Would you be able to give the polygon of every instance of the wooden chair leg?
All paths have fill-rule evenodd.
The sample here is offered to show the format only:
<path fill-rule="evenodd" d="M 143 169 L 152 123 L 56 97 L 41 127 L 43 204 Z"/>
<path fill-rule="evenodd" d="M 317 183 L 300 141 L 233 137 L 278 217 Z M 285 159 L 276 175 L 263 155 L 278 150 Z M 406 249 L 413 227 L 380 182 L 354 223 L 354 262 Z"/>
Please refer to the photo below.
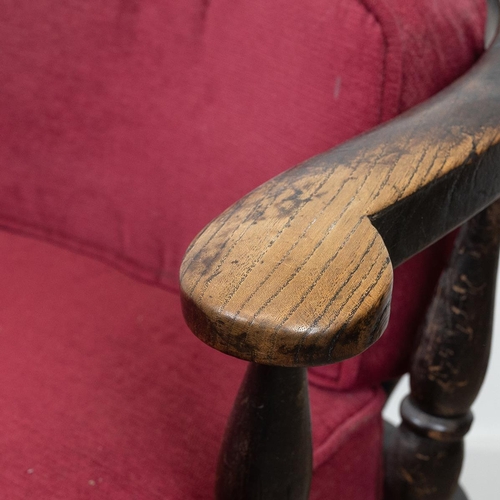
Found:
<path fill-rule="evenodd" d="M 384 422 L 384 450 L 388 450 L 392 446 L 392 442 L 395 436 L 397 428 L 385 420 Z M 468 500 L 467 496 L 462 488 L 458 487 L 455 493 L 452 497 L 452 500 Z"/>
<path fill-rule="evenodd" d="M 248 369 L 235 402 L 221 450 L 217 472 L 216 495 L 217 500 L 264 500 L 279 499 L 304 500 L 308 498 L 312 473 L 312 448 L 310 414 L 307 380 L 307 372 L 305 368 L 288 368 L 260 365 L 252 363 Z"/>
<path fill-rule="evenodd" d="M 467 223 L 458 237 L 450 265 L 441 278 L 437 292 L 428 314 L 411 368 L 411 395 L 404 400 L 401 409 L 403 422 L 396 432 L 387 454 L 386 500 L 450 500 L 455 493 L 463 459 L 463 438 L 472 423 L 470 408 L 477 395 L 485 375 L 490 350 L 500 233 L 500 203 L 496 202 Z"/>

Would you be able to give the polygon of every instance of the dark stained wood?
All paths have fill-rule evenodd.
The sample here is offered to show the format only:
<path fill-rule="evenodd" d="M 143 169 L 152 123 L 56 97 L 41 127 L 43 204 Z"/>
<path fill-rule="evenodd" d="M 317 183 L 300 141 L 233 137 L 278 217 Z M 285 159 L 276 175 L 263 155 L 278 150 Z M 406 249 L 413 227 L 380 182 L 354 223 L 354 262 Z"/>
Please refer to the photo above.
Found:
<path fill-rule="evenodd" d="M 306 366 L 336 362 L 360 353 L 380 337 L 388 321 L 392 283 L 392 268 L 454 228 L 495 200 L 500 195 L 500 170 L 497 162 L 500 155 L 500 43 L 498 39 L 478 65 L 468 75 L 422 106 L 378 129 L 317 157 L 271 180 L 245 197 L 208 225 L 188 249 L 181 270 L 181 286 L 184 315 L 192 331 L 206 343 L 223 352 L 255 362 L 286 366 Z"/>
<path fill-rule="evenodd" d="M 438 289 L 428 313 L 411 369 L 411 395 L 404 400 L 401 409 L 403 420 L 387 452 L 386 500 L 450 500 L 455 493 L 463 459 L 463 438 L 472 423 L 470 408 L 478 393 L 485 375 L 490 350 L 497 269 L 500 243 L 500 200 L 466 223 L 459 234 L 450 264 L 441 277 Z"/>
<path fill-rule="evenodd" d="M 468 500 L 466 495 L 464 491 L 460 488 L 459 487 L 457 491 L 455 494 L 452 499 L 453 500 Z"/>
<path fill-rule="evenodd" d="M 233 408 L 221 450 L 217 473 L 216 500 L 273 500 L 277 499 L 298 500 L 307 500 L 312 472 L 312 451 L 310 415 L 307 382 L 307 374 L 305 368 L 287 368 L 250 364 Z"/>
<path fill-rule="evenodd" d="M 411 426 L 405 420 L 399 427 L 387 455 L 386 482 L 386 493 L 385 500 L 402 500 L 417 499 L 450 500 L 456 491 L 463 459 L 464 447 L 462 437 L 453 437 L 442 438 L 446 435 L 446 420 L 441 418 L 441 423 L 440 441 L 426 436 L 433 432 L 424 428 L 436 428 L 436 423 L 431 416 L 426 414 L 421 416 L 420 424 L 422 429 L 422 433 L 417 433 L 415 428 Z M 412 405 L 410 401 L 406 400 L 406 407 Z"/>
<path fill-rule="evenodd" d="M 490 351 L 496 278 L 500 237 L 500 201 L 496 203 L 469 221 L 462 231 L 456 244 L 454 262 L 441 277 L 439 289 L 429 311 L 424 332 L 412 365 L 412 400 L 425 412 L 446 417 L 466 414 L 476 397 L 484 378 Z"/>
<path fill-rule="evenodd" d="M 384 420 L 384 450 L 388 450 L 392 447 L 392 443 L 396 432 L 396 427 L 389 423 Z M 453 496 L 451 500 L 468 500 L 466 495 L 462 488 L 458 487 Z"/>

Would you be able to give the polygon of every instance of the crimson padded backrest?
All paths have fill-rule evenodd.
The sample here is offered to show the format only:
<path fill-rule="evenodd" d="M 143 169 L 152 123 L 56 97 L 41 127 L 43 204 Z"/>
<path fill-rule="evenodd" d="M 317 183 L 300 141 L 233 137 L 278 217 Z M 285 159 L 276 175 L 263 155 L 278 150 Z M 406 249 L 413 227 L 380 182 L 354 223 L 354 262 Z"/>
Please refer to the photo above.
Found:
<path fill-rule="evenodd" d="M 483 0 L 423 0 L 416 2 L 389 0 L 242 1 L 228 0 L 122 0 L 108 1 L 9 0 L 3 4 L 0 26 L 0 225 L 54 241 L 107 260 L 141 278 L 176 289 L 178 265 L 190 240 L 212 218 L 252 188 L 285 169 L 390 118 L 432 94 L 461 74 L 481 53 L 485 8 Z"/>

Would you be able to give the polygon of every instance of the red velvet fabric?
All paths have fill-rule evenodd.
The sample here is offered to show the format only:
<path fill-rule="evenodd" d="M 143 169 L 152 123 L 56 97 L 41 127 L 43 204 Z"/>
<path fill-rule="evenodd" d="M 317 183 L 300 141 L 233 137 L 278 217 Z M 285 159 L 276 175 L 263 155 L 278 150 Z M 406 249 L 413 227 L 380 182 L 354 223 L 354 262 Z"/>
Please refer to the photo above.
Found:
<path fill-rule="evenodd" d="M 312 1 L 158 0 L 69 0 L 5 1 L 0 24 L 0 226 L 39 238 L 28 240 L 5 232 L 0 238 L 0 336 L 1 348 L 0 419 L 4 432 L 0 442 L 0 487 L 6 498 L 211 498 L 214 461 L 224 423 L 244 365 L 206 348 L 188 333 L 182 321 L 177 296 L 177 269 L 186 246 L 203 225 L 246 192 L 281 171 L 390 118 L 431 95 L 464 72 L 481 53 L 485 8 L 483 0 L 420 0 L 316 0 Z M 446 254 L 438 245 L 397 269 L 391 323 L 382 340 L 361 356 L 338 365 L 310 370 L 315 446 L 315 476 L 312 498 L 378 499 L 380 480 L 380 407 L 383 397 L 377 383 L 404 370 L 414 332 Z M 76 253 L 43 243 L 40 238 L 63 245 Z M 127 277 L 99 260 L 125 271 Z"/>

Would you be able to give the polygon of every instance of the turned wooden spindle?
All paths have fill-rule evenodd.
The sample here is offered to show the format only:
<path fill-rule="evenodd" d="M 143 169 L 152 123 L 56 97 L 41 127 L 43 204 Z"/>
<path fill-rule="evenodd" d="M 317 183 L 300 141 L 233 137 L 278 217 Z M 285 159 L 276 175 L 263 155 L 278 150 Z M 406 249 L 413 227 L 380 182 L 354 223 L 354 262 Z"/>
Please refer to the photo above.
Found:
<path fill-rule="evenodd" d="M 217 473 L 216 498 L 220 500 L 270 499 L 306 500 L 308 496 L 312 472 L 312 449 L 310 415 L 306 369 L 265 366 L 251 363 L 249 366 L 233 408 L 221 449 Z"/>
<path fill-rule="evenodd" d="M 403 422 L 395 434 L 387 454 L 387 500 L 449 500 L 455 494 L 463 459 L 463 438 L 472 423 L 470 408 L 478 393 L 485 375 L 490 350 L 496 277 L 500 236 L 500 203 L 496 202 L 468 222 L 459 234 L 449 266 L 442 276 L 434 299 L 426 319 L 419 344 L 411 367 L 411 395 L 404 400 L 401 409 Z"/>

